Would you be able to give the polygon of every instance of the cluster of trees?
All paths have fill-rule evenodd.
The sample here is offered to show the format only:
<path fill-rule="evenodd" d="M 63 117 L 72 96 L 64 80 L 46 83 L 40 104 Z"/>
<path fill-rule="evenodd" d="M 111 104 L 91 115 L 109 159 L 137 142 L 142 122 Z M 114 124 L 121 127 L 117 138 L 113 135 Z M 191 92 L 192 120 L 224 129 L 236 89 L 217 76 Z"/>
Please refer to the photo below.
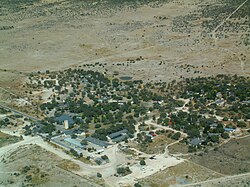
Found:
<path fill-rule="evenodd" d="M 240 102 L 250 100 L 250 79 L 246 77 L 236 76 L 219 75 L 215 77 L 195 78 L 187 79 L 178 83 L 175 80 L 168 84 L 164 82 L 153 83 L 149 82 L 145 84 L 141 80 L 120 82 L 118 79 L 112 79 L 108 78 L 102 73 L 91 71 L 85 71 L 82 69 L 70 69 L 60 72 L 47 72 L 41 77 L 46 77 L 45 81 L 41 82 L 41 87 L 52 88 L 59 98 L 54 97 L 51 102 L 42 104 L 40 108 L 45 111 L 56 109 L 56 115 L 67 112 L 72 113 L 76 113 L 83 119 L 76 122 L 83 129 L 87 129 L 89 125 L 94 123 L 96 128 L 95 133 L 91 136 L 103 140 L 107 140 L 106 136 L 126 128 L 132 135 L 135 131 L 135 125 L 143 115 L 146 120 L 148 110 L 159 113 L 159 118 L 157 118 L 157 123 L 163 125 L 169 125 L 173 128 L 187 133 L 189 139 L 206 136 L 208 142 L 217 142 L 218 137 L 212 137 L 207 135 L 210 133 L 219 133 L 223 138 L 227 138 L 227 134 L 224 131 L 223 125 L 219 123 L 216 119 L 203 117 L 207 113 L 233 117 L 236 121 L 240 118 L 249 119 L 249 104 L 241 104 Z M 192 99 L 188 105 L 189 112 L 178 111 L 176 114 L 171 114 L 176 108 L 184 105 L 184 102 L 177 99 L 173 99 L 173 95 L 180 97 Z M 226 108 L 219 107 L 211 102 L 221 97 L 226 100 L 230 106 Z M 142 133 L 138 133 L 138 142 L 148 143 L 152 141 L 150 137 Z M 42 125 L 41 132 L 50 133 L 56 128 L 50 123 Z M 171 138 L 178 140 L 180 137 L 180 133 L 174 133 Z M 59 81 L 56 90 L 55 88 L 56 81 L 49 81 L 49 78 L 55 78 Z M 60 95 L 66 96 L 65 102 L 61 102 Z M 217 127 L 211 128 L 212 123 L 218 123 Z M 85 102 L 86 98 L 91 99 L 91 103 Z M 243 127 L 244 123 L 238 123 L 238 127 Z M 156 121 L 156 115 L 152 118 Z M 38 75 L 36 79 L 40 80 Z M 54 122 L 49 120 L 46 122 Z M 58 107 L 63 105 L 63 108 Z M 66 87 L 68 91 L 65 92 Z"/>
<path fill-rule="evenodd" d="M 96 131 L 92 136 L 105 141 L 107 135 L 125 128 L 132 134 L 134 133 L 134 125 L 141 116 L 146 116 L 148 111 L 161 110 L 167 110 L 169 111 L 175 107 L 183 105 L 183 102 L 175 100 L 172 98 L 155 92 L 156 86 L 161 86 L 161 90 L 163 91 L 163 87 L 167 85 L 163 83 L 153 85 L 151 82 L 144 85 L 143 81 L 139 80 L 128 81 L 122 82 L 117 79 L 110 79 L 106 77 L 102 73 L 91 71 L 85 71 L 81 69 L 68 69 L 68 70 L 57 72 L 47 72 L 38 74 L 38 76 L 33 76 L 30 78 L 36 82 L 40 82 L 40 88 L 52 88 L 53 92 L 58 95 L 53 97 L 51 101 L 40 105 L 40 108 L 47 113 L 56 108 L 55 116 L 58 116 L 64 113 L 76 113 L 83 119 L 77 122 L 81 129 L 87 129 L 90 124 L 95 124 Z M 46 126 L 42 131 L 50 131 L 51 126 Z M 164 107 L 158 103 L 161 100 L 165 101 Z M 86 98 L 90 99 L 92 103 L 86 103 Z M 53 119 L 48 119 L 48 123 L 54 123 Z M 149 105 L 145 103 L 153 103 L 153 107 Z M 61 99 L 62 95 L 64 99 L 63 103 Z M 40 80 L 44 78 L 44 82 Z"/>
<path fill-rule="evenodd" d="M 39 129 L 39 133 L 47 133 L 51 135 L 52 135 L 52 131 L 53 133 L 56 129 L 54 124 L 49 123 L 42 121 L 41 124 L 41 128 Z"/>
<path fill-rule="evenodd" d="M 249 100 L 250 96 L 250 94 L 248 91 L 250 88 L 250 78 L 234 75 L 236 76 L 222 75 L 218 75 L 215 77 L 202 77 L 187 79 L 184 81 L 178 84 L 182 89 L 180 89 L 181 91 L 180 90 L 181 97 L 186 98 L 190 98 L 192 97 L 197 100 L 198 99 L 203 103 L 201 104 L 206 104 L 207 101 L 216 99 L 216 94 L 221 92 L 222 98 L 232 102 L 237 101 L 245 101 Z"/>
<path fill-rule="evenodd" d="M 191 101 L 188 106 L 189 106 L 190 110 L 195 110 L 201 113 L 205 113 L 214 114 L 226 117 L 237 120 L 242 119 L 246 120 L 250 119 L 250 112 L 249 108 L 250 104 L 248 103 L 250 99 L 250 78 L 234 75 L 235 76 L 223 75 L 219 75 L 215 77 L 202 77 L 187 79 L 175 85 L 176 89 L 175 94 L 183 98 L 187 98 L 191 99 Z M 216 101 L 220 101 L 221 100 L 226 104 L 220 105 L 216 104 Z"/>
<path fill-rule="evenodd" d="M 125 176 L 131 173 L 132 173 L 132 172 L 129 167 L 118 167 L 117 170 L 117 174 L 121 176 Z"/>
<path fill-rule="evenodd" d="M 106 136 L 113 133 L 117 132 L 124 129 L 127 129 L 131 137 L 132 137 L 134 132 L 135 132 L 135 128 L 134 123 L 125 123 L 127 122 L 123 123 L 112 125 L 107 128 L 96 129 L 96 130 L 94 134 L 92 134 L 92 137 L 94 137 L 101 140 L 106 141 L 107 141 L 107 137 Z"/>

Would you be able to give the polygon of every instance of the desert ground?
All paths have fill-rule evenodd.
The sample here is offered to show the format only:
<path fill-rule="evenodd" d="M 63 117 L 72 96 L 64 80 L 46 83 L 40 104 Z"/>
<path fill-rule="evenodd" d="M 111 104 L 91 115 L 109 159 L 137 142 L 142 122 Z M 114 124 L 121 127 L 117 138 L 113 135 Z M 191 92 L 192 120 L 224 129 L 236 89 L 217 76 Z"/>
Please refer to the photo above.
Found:
<path fill-rule="evenodd" d="M 106 72 L 110 74 L 117 72 L 121 75 L 128 75 L 150 81 L 168 81 L 182 77 L 205 76 L 224 73 L 245 75 L 249 75 L 250 69 L 248 46 L 243 45 L 243 40 L 249 32 L 249 26 L 245 25 L 250 19 L 244 16 L 244 19 L 235 14 L 239 20 L 236 28 L 230 28 L 227 22 L 235 22 L 234 14 L 225 21 L 225 17 L 230 11 L 226 10 L 216 1 L 201 1 L 197 0 L 187 1 L 168 1 L 158 6 L 141 5 L 135 9 L 126 4 L 120 8 L 110 8 L 109 4 L 103 5 L 98 2 L 91 4 L 91 8 L 82 5 L 77 7 L 77 1 L 69 2 L 60 0 L 56 1 L 37 1 L 27 4 L 20 1 L 20 7 L 10 6 L 6 0 L 1 2 L 3 12 L 0 18 L 1 27 L 13 26 L 13 28 L 0 31 L 0 71 L 1 77 L 0 86 L 7 88 L 12 87 L 17 88 L 25 78 L 27 74 L 34 71 L 57 70 L 88 64 L 94 64 L 99 61 L 104 66 L 85 67 L 91 69 Z M 216 17 L 204 14 L 204 8 L 207 4 L 214 8 L 215 14 L 221 14 L 225 15 Z M 223 22 L 221 26 L 214 32 L 207 26 L 203 26 L 206 20 L 212 20 L 213 28 Z M 214 38 L 213 33 L 224 36 Z M 232 6 L 236 9 L 240 2 Z M 222 32 L 224 28 L 229 28 L 227 32 Z M 135 60 L 135 63 L 126 63 L 131 60 Z M 231 2 L 221 1 L 226 4 Z"/>

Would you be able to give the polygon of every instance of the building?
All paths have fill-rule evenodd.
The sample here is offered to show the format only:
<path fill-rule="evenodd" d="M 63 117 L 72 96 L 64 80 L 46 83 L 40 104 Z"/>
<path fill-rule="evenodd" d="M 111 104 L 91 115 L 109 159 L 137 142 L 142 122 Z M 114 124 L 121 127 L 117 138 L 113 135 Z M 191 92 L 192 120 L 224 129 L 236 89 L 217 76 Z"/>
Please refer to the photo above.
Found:
<path fill-rule="evenodd" d="M 201 138 L 193 138 L 190 142 L 191 145 L 193 146 L 197 146 L 201 144 L 203 142 L 199 139 Z"/>
<path fill-rule="evenodd" d="M 72 117 L 71 117 L 68 115 L 62 115 L 60 116 L 55 118 L 55 121 L 59 124 L 64 125 L 64 129 L 68 129 L 73 127 L 75 123 L 75 122 Z"/>
<path fill-rule="evenodd" d="M 112 144 L 107 143 L 109 142 L 103 141 L 92 137 L 88 137 L 83 140 L 85 140 L 96 145 L 100 146 L 101 147 L 105 147 L 105 148 L 109 146 L 110 145 Z"/>
<path fill-rule="evenodd" d="M 112 139 L 113 142 L 118 143 L 125 140 L 129 137 L 127 134 L 123 134 L 125 135 L 122 135 Z"/>
<path fill-rule="evenodd" d="M 217 123 L 213 123 L 209 125 L 213 130 L 215 128 L 219 125 Z"/>
<path fill-rule="evenodd" d="M 128 135 L 128 131 L 127 129 L 123 129 L 123 130 L 113 133 L 107 136 L 109 140 L 110 140 L 117 143 L 118 142 L 120 142 L 124 140 L 129 137 Z"/>
<path fill-rule="evenodd" d="M 240 103 L 245 104 L 250 104 L 250 100 L 246 100 L 248 101 L 243 101 Z"/>
<path fill-rule="evenodd" d="M 63 134 L 67 135 L 78 134 L 76 135 L 81 135 L 81 136 L 86 134 L 82 131 L 78 129 L 69 129 L 67 130 L 62 131 L 63 133 Z"/>
<path fill-rule="evenodd" d="M 231 128 L 225 128 L 223 129 L 227 132 L 233 132 L 237 129 Z"/>
<path fill-rule="evenodd" d="M 221 99 L 216 100 L 215 102 L 217 106 L 221 106 L 225 104 L 225 100 Z"/>
<path fill-rule="evenodd" d="M 65 138 L 64 141 L 68 143 L 72 146 L 74 146 L 74 147 L 83 149 L 85 146 L 81 144 L 81 142 L 75 139 L 69 138 Z"/>
<path fill-rule="evenodd" d="M 216 92 L 216 97 L 221 99 L 222 98 L 222 94 L 223 93 L 219 92 L 217 94 Z"/>

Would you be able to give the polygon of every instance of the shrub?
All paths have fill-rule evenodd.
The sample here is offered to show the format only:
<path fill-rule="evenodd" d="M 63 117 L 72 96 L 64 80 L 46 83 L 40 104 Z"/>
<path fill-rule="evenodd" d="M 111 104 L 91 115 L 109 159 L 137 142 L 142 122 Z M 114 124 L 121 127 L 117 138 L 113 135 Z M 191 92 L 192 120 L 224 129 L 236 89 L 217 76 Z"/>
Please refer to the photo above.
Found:
<path fill-rule="evenodd" d="M 98 178 L 102 178 L 102 174 L 98 172 L 97 175 Z"/>
<path fill-rule="evenodd" d="M 140 165 L 146 165 L 146 164 L 145 160 L 141 160 L 140 163 Z"/>

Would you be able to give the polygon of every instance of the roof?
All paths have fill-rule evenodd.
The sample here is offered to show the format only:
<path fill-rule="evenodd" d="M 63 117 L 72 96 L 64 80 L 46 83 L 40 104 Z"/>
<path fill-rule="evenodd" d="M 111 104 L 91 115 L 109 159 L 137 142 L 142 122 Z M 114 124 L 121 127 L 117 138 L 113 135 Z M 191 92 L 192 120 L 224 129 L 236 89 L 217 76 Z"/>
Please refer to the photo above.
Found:
<path fill-rule="evenodd" d="M 123 135 L 117 137 L 111 140 L 114 142 L 120 142 L 126 139 L 127 137 L 128 139 L 128 135 L 127 134 Z"/>
<path fill-rule="evenodd" d="M 83 140 L 85 140 L 92 143 L 103 147 L 107 147 L 108 146 L 112 144 L 110 144 L 105 141 L 100 140 L 92 137 L 88 137 Z"/>
<path fill-rule="evenodd" d="M 250 104 L 250 100 L 246 100 L 248 101 L 242 101 L 243 104 Z"/>
<path fill-rule="evenodd" d="M 82 132 L 81 130 L 77 129 L 68 129 L 70 130 L 65 130 L 62 132 L 66 135 L 79 134 L 83 133 Z"/>
<path fill-rule="evenodd" d="M 210 124 L 210 127 L 217 127 L 219 125 L 217 123 L 214 123 Z"/>
<path fill-rule="evenodd" d="M 70 138 L 66 138 L 63 140 L 77 147 L 83 148 L 84 147 L 78 140 Z"/>
<path fill-rule="evenodd" d="M 74 133 L 73 129 L 69 129 L 71 130 L 65 130 L 62 132 L 66 135 L 70 135 L 74 134 Z"/>
<path fill-rule="evenodd" d="M 233 131 L 235 131 L 235 129 L 233 128 L 224 128 L 224 130 L 228 132 Z"/>
<path fill-rule="evenodd" d="M 123 130 L 113 133 L 107 136 L 110 137 L 112 139 L 116 138 L 124 134 L 128 133 L 128 130 L 127 129 L 123 129 Z"/>
<path fill-rule="evenodd" d="M 80 149 L 74 149 L 78 154 L 78 155 L 82 154 L 82 150 Z"/>
<path fill-rule="evenodd" d="M 214 136 L 220 135 L 220 133 L 208 133 L 208 135 L 209 137 Z"/>
<path fill-rule="evenodd" d="M 63 121 L 67 120 L 69 125 L 73 125 L 74 123 L 74 122 L 73 118 L 68 115 L 62 115 L 60 116 L 55 118 L 56 121 L 60 123 L 65 122 Z"/>
<path fill-rule="evenodd" d="M 195 138 L 191 140 L 190 144 L 197 146 L 198 145 L 202 142 L 201 141 L 199 138 Z"/>
<path fill-rule="evenodd" d="M 220 99 L 219 99 L 215 101 L 217 105 L 218 104 L 221 104 L 225 102 L 224 100 Z"/>

